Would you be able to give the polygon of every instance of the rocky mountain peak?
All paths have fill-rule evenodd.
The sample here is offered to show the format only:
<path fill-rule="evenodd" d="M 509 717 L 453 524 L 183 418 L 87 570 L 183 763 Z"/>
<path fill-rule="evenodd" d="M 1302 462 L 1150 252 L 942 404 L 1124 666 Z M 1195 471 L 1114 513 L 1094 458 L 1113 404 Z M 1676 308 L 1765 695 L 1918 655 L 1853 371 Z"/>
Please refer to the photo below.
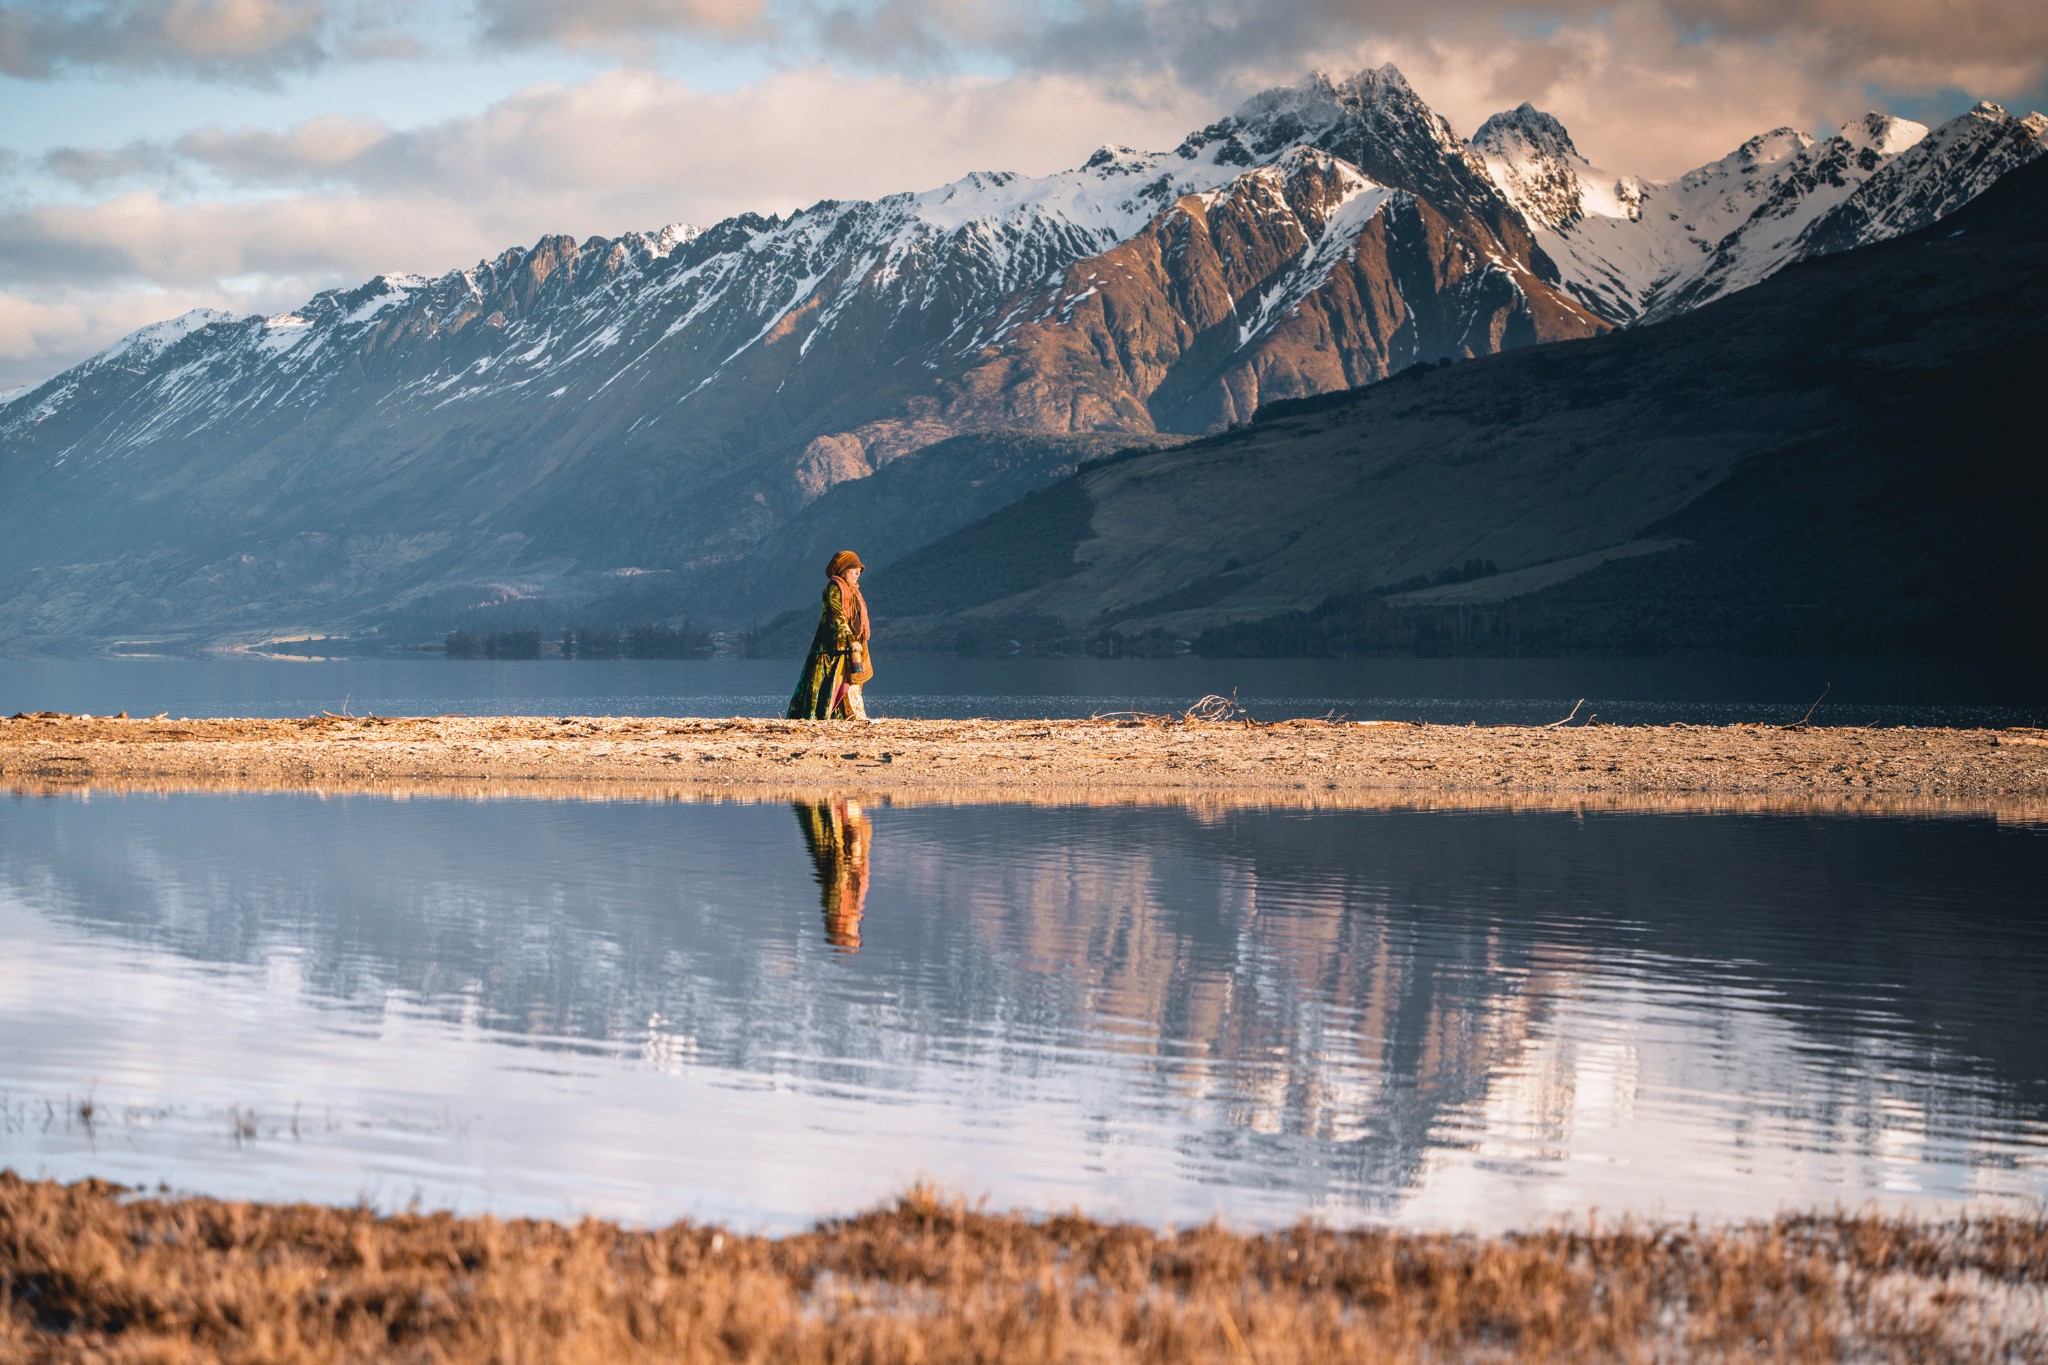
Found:
<path fill-rule="evenodd" d="M 1206 158 L 1214 164 L 1255 165 L 1267 162 L 1291 146 L 1311 144 L 1344 159 L 1375 183 L 1414 194 L 1454 212 L 1470 214 L 1487 225 L 1508 253 L 1519 255 L 1531 250 L 1522 221 L 1490 180 L 1483 159 L 1416 92 L 1396 66 L 1389 64 L 1338 79 L 1323 73 L 1252 96 L 1227 117 L 1189 136 L 1176 151 L 1184 159 Z M 1538 256 L 1537 268 L 1547 279 L 1551 266 Z"/>
<path fill-rule="evenodd" d="M 1617 177 L 1594 169 L 1583 159 L 1560 120 L 1526 102 L 1514 109 L 1493 115 L 1475 133 L 1471 146 L 1499 191 L 1533 226 L 1557 229 L 1579 220 L 1589 212 L 1632 217 L 1640 201 L 1640 189 L 1632 177 Z"/>
<path fill-rule="evenodd" d="M 1496 153 L 1509 159 L 1578 157 L 1579 153 L 1562 123 L 1552 115 L 1524 102 L 1515 109 L 1494 114 L 1483 123 L 1474 135 L 1471 146 L 1485 154 Z"/>
<path fill-rule="evenodd" d="M 1081 169 L 1097 171 L 1104 174 L 1128 173 L 1149 168 L 1152 157 L 1138 149 L 1122 144 L 1103 144 L 1082 165 Z"/>
<path fill-rule="evenodd" d="M 1445 152 L 1462 153 L 1464 145 L 1444 119 L 1422 101 L 1396 66 L 1391 63 L 1339 79 L 1318 71 L 1297 83 L 1265 90 L 1247 99 L 1229 116 L 1190 136 L 1180 147 L 1182 156 L 1193 156 L 1216 142 L 1228 140 L 1233 144 L 1219 160 L 1240 156 L 1244 162 L 1266 158 L 1288 147 L 1309 141 L 1344 156 L 1346 143 L 1368 142 L 1380 145 L 1414 144 L 1440 156 Z"/>
<path fill-rule="evenodd" d="M 1857 150 L 1871 150 L 1885 156 L 1895 155 L 1914 145 L 1928 134 L 1927 125 L 1875 111 L 1871 111 L 1843 125 L 1838 136 Z"/>
<path fill-rule="evenodd" d="M 1775 162 L 1803 151 L 1813 145 L 1814 139 L 1802 130 L 1789 126 L 1781 126 L 1746 140 L 1732 155 L 1732 159 L 1741 163 Z"/>

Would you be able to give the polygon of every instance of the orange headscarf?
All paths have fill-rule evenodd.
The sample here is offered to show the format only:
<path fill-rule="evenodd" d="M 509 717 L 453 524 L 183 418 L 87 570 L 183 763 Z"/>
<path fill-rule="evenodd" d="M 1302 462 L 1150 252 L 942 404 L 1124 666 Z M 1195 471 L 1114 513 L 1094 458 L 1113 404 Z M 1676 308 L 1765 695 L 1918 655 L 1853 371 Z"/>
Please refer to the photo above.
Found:
<path fill-rule="evenodd" d="M 841 588 L 843 607 L 848 617 L 852 639 L 865 645 L 870 639 L 869 620 L 863 597 L 855 581 L 849 576 L 852 569 L 865 569 L 858 556 L 852 550 L 841 550 L 832 557 L 827 566 L 827 576 Z"/>

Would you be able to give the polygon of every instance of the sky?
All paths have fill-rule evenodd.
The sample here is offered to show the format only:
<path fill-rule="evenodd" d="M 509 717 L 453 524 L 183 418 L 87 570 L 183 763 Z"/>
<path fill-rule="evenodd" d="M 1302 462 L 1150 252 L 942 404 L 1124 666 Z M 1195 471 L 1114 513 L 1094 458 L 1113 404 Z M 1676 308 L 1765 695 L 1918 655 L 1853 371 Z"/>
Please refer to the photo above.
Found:
<path fill-rule="evenodd" d="M 1164 149 L 1259 90 L 1321 70 L 1342 74 L 1390 61 L 1466 136 L 1490 113 L 1528 101 L 1558 116 L 1596 165 L 1646 176 L 1673 175 L 1726 153 L 1752 134 L 1785 124 L 1820 133 L 1870 108 L 1935 122 L 1988 97 L 2019 113 L 2048 106 L 2048 6 L 2034 0 L 918 0 L 0 0 L 0 392 L 43 380 L 140 326 L 198 307 L 270 314 L 381 272 L 445 273 L 559 231 L 581 238 L 936 186 L 977 168 L 1043 173 L 1078 164 L 1105 142 Z"/>

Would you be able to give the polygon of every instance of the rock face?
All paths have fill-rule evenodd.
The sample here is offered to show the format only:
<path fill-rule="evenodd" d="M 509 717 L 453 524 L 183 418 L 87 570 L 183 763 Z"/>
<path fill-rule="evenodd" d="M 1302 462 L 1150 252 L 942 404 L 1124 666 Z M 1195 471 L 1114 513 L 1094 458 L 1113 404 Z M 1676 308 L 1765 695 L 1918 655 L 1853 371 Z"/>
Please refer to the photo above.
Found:
<path fill-rule="evenodd" d="M 1215 652 L 1271 653 L 1463 648 L 1480 653 L 1696 649 L 2041 655 L 2037 587 L 2048 574 L 2048 550 L 2034 524 L 2048 488 L 2034 391 L 2048 360 L 2048 160 L 2036 160 L 1951 217 L 1906 238 L 1820 258 L 1670 322 L 1413 373 L 1367 388 L 1271 408 L 1251 427 L 1103 462 L 875 572 L 869 597 L 892 604 L 891 647 L 975 637 L 1093 648 L 1165 648 L 1176 638 Z"/>
<path fill-rule="evenodd" d="M 784 584 L 760 556 L 893 506 L 910 520 L 888 542 L 921 544 L 988 510 L 990 491 L 1038 488 L 1121 437 L 1140 443 L 1246 422 L 1265 404 L 1373 382 L 1411 366 L 1598 334 L 1617 322 L 1666 315 L 1760 276 L 1807 248 L 1713 254 L 1780 189 L 1792 208 L 1735 236 L 1775 244 L 1881 186 L 1813 245 L 1882 235 L 1963 200 L 2032 147 L 1988 115 L 1906 170 L 1907 125 L 1875 124 L 1826 143 L 1775 133 L 1668 187 L 1593 172 L 1556 122 L 1527 108 L 1493 119 L 1469 147 L 1390 67 L 1268 91 L 1164 153 L 1107 146 L 1074 170 L 1039 178 L 981 172 L 927 192 L 580 242 L 558 236 L 438 278 L 383 276 L 270 319 L 196 314 L 151 328 L 0 407 L 0 643 L 129 637 L 205 640 L 431 619 L 491 604 L 606 600 L 624 580 L 660 609 L 737 625 L 807 591 L 811 565 Z M 878 470 L 945 446 L 900 485 L 917 497 L 852 497 Z M 1689 251 L 1707 265 L 1666 268 Z"/>
<path fill-rule="evenodd" d="M 1794 261 L 1860 246 L 1917 229 L 1959 208 L 2002 176 L 2048 150 L 2048 117 L 2016 118 L 1987 102 L 1935 129 L 1883 114 L 1869 113 L 1822 140 L 1785 127 L 1752 138 L 1727 156 L 1666 182 L 1591 167 L 1557 119 L 1526 104 L 1488 119 L 1473 137 L 1473 149 L 1495 185 L 1519 212 L 1539 249 L 1558 266 L 1564 291 L 1605 320 L 1620 324 L 1671 317 L 1759 281 Z"/>

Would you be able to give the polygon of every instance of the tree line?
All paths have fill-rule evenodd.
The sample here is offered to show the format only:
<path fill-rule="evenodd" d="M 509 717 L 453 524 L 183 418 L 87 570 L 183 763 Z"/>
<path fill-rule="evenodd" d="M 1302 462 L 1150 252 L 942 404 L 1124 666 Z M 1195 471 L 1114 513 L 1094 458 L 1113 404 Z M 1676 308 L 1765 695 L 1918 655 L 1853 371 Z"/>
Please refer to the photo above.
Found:
<path fill-rule="evenodd" d="M 565 630 L 558 641 L 544 642 L 539 630 L 453 631 L 444 638 L 445 653 L 449 659 L 525 660 L 541 658 L 545 644 L 553 643 L 560 657 L 567 659 L 660 659 L 709 658 L 713 649 L 711 631 L 687 620 L 678 625 L 644 623 L 627 627 L 579 627 Z"/>

